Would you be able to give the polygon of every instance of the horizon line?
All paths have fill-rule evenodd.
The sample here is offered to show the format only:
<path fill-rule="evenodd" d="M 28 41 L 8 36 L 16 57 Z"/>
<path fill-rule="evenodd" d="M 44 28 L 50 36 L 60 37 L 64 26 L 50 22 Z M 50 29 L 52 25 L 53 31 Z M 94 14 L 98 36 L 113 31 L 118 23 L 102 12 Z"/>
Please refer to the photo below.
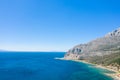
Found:
<path fill-rule="evenodd" d="M 0 52 L 68 52 L 66 51 L 21 51 L 9 50 L 0 50 Z"/>

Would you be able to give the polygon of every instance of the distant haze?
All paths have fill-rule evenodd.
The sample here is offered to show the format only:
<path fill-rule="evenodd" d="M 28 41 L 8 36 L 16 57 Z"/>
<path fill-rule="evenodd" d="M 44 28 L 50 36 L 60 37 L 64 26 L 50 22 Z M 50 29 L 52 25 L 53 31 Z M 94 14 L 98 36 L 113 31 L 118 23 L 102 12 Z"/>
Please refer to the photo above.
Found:
<path fill-rule="evenodd" d="M 118 0 L 1 0 L 0 3 L 0 49 L 14 51 L 66 51 L 76 45 L 82 43 L 86 43 L 98 37 L 104 36 L 107 33 L 112 31 L 120 26 L 120 1 Z"/>

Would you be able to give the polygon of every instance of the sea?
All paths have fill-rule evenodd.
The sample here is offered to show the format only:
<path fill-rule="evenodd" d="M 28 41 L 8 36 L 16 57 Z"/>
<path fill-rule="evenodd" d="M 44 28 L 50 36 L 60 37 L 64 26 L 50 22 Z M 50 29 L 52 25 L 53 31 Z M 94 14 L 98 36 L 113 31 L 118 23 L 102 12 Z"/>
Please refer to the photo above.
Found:
<path fill-rule="evenodd" d="M 78 62 L 67 60 L 63 60 L 55 59 L 56 57 L 59 58 L 63 57 L 65 53 L 66 52 L 0 52 L 0 80 L 114 80 L 108 76 L 105 75 L 105 73 L 111 73 L 111 72 L 106 70 L 97 68 L 90 64 L 82 63 L 83 62 Z"/>

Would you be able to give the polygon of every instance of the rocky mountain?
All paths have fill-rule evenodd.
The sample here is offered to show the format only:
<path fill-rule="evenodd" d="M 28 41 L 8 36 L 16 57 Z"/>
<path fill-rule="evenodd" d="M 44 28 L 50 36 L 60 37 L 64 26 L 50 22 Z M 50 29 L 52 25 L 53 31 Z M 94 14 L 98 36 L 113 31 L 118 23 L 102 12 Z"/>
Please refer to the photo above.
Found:
<path fill-rule="evenodd" d="M 119 52 L 120 48 L 120 28 L 117 29 L 107 34 L 103 37 L 96 39 L 85 44 L 80 44 L 74 47 L 68 51 L 64 57 L 66 59 L 75 59 L 79 60 L 77 59 L 85 60 L 89 60 L 91 57 L 98 56 L 110 55 L 110 54 Z"/>
<path fill-rule="evenodd" d="M 120 28 L 119 28 L 115 30 L 114 31 L 109 33 L 106 35 L 104 36 L 107 37 L 112 37 L 117 36 L 115 37 L 120 36 Z"/>
<path fill-rule="evenodd" d="M 65 54 L 64 59 L 71 60 L 83 60 L 91 63 L 103 65 L 108 66 L 112 66 L 112 68 L 114 68 L 116 70 L 120 70 L 120 28 L 117 29 L 107 34 L 103 37 L 96 39 L 85 44 L 80 44 L 76 46 L 71 49 Z"/>

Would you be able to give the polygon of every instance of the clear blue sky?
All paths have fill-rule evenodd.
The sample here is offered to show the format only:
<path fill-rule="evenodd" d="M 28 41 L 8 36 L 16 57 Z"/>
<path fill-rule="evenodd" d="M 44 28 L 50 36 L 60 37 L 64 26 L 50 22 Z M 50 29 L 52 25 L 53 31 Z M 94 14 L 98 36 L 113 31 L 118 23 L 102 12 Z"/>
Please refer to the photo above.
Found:
<path fill-rule="evenodd" d="M 76 45 L 81 43 L 85 43 L 98 37 L 104 36 L 106 33 L 111 31 L 119 27 L 120 25 L 120 0 L 0 0 L 0 49 L 8 50 L 23 51 L 66 51 Z"/>

